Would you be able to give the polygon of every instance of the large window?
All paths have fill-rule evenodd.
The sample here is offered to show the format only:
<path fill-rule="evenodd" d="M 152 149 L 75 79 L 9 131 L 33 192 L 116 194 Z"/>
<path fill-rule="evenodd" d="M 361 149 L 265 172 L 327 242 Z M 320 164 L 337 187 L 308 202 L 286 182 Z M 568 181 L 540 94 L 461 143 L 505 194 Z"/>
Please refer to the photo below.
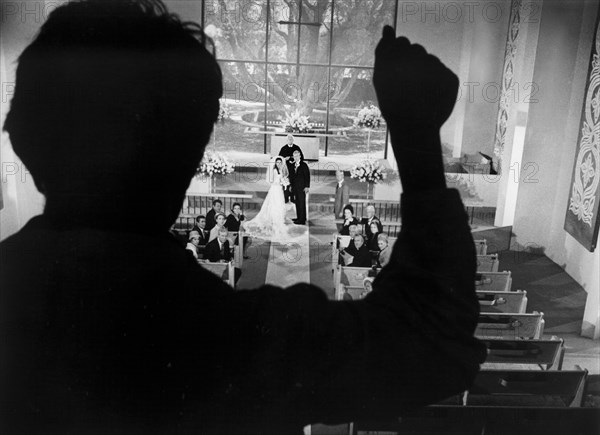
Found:
<path fill-rule="evenodd" d="M 201 18 L 206 32 L 215 42 L 217 56 L 224 72 L 225 98 L 230 117 L 215 129 L 214 146 L 249 152 L 266 152 L 269 138 L 264 132 L 280 127 L 284 114 L 297 112 L 310 117 L 314 132 L 324 134 L 321 139 L 321 154 L 336 155 L 364 154 L 368 146 L 371 156 L 381 158 L 385 156 L 385 125 L 370 134 L 352 127 L 354 118 L 363 106 L 376 101 L 372 81 L 374 50 L 384 24 L 394 25 L 398 1 L 391 0 L 203 0 Z"/>

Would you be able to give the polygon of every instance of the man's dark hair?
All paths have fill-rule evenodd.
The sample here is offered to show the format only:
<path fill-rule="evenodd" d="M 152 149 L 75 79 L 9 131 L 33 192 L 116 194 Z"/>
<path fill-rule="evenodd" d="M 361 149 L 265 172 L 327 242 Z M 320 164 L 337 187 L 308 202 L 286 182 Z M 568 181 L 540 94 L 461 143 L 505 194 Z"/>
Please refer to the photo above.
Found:
<path fill-rule="evenodd" d="M 223 205 L 222 201 L 218 199 L 216 199 L 212 201 L 212 205 L 215 206 L 216 204 L 220 204 Z"/>
<path fill-rule="evenodd" d="M 67 3 L 52 12 L 35 39 L 21 54 L 16 74 L 16 88 L 4 127 L 9 134 L 14 150 L 30 171 L 38 189 L 47 196 L 46 214 L 55 209 L 66 215 L 100 210 L 106 216 L 146 205 L 160 197 L 153 220 L 168 227 L 176 217 L 190 179 L 195 173 L 218 114 L 219 99 L 222 95 L 222 75 L 215 58 L 204 46 L 208 40 L 199 25 L 181 22 L 177 16 L 169 13 L 161 0 L 79 0 Z"/>
<path fill-rule="evenodd" d="M 195 221 L 198 222 L 202 219 L 206 219 L 207 218 L 203 215 L 200 215 L 196 217 Z"/>
<path fill-rule="evenodd" d="M 237 206 L 241 207 L 239 208 L 241 209 L 242 207 L 240 203 L 238 202 L 234 202 L 232 205 L 232 210 Z"/>

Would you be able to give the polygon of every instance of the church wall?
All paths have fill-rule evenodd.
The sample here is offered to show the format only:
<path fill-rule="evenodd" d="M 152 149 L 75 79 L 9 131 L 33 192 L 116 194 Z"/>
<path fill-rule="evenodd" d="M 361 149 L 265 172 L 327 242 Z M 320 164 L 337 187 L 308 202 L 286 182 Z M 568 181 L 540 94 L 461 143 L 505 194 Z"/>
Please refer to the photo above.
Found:
<path fill-rule="evenodd" d="M 518 244 L 524 249 L 531 247 L 539 248 L 550 258 L 565 269 L 588 293 L 582 333 L 596 338 L 600 337 L 600 327 L 598 323 L 598 302 L 600 295 L 600 249 L 591 254 L 563 229 L 581 116 L 598 3 L 592 0 L 583 2 L 544 0 L 542 9 L 538 44 L 533 77 L 539 89 L 536 104 L 531 104 L 519 179 L 520 183 L 513 229 Z M 532 178 L 532 167 L 536 170 Z M 522 182 L 526 177 L 530 182 Z"/>

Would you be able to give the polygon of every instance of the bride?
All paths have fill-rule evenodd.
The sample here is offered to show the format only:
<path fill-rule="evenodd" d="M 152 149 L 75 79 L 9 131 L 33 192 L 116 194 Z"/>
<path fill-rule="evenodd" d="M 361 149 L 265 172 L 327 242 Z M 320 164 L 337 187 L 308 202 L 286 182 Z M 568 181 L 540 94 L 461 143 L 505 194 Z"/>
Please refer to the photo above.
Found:
<path fill-rule="evenodd" d="M 284 240 L 288 238 L 288 229 L 292 224 L 291 220 L 286 219 L 286 206 L 284 198 L 283 188 L 287 188 L 290 184 L 288 169 L 282 157 L 278 156 L 271 160 L 267 173 L 267 178 L 271 185 L 263 204 L 258 214 L 251 220 L 243 223 L 244 228 L 248 235 L 271 240 Z"/>

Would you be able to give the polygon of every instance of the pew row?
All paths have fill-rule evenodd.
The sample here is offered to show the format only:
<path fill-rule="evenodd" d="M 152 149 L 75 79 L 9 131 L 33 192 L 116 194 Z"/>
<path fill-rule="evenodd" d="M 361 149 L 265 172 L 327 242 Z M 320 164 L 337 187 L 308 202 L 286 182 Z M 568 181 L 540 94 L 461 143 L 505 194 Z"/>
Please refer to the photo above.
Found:
<path fill-rule="evenodd" d="M 469 392 L 435 405 L 404 413 L 401 418 L 378 421 L 362 421 L 351 423 L 350 434 L 363 434 L 377 432 L 391 434 L 463 435 L 467 434 L 526 435 L 595 435 L 600 433 L 600 408 L 581 408 L 588 371 L 509 371 L 494 370 L 480 372 Z"/>
<path fill-rule="evenodd" d="M 233 261 L 227 262 L 205 262 L 199 259 L 199 264 L 204 268 L 219 277 L 233 288 L 235 288 L 235 272 Z"/>
<path fill-rule="evenodd" d="M 507 292 L 511 290 L 512 282 L 512 276 L 510 271 L 505 271 L 501 272 L 481 272 L 476 275 L 475 284 L 476 290 L 485 291 L 496 291 Z"/>
<path fill-rule="evenodd" d="M 489 255 L 476 255 L 477 265 L 477 272 L 498 272 L 499 266 L 498 254 L 491 254 Z"/>
<path fill-rule="evenodd" d="M 554 337 L 549 340 L 526 340 L 504 339 L 481 339 L 487 349 L 487 357 L 482 368 L 488 369 L 503 368 L 517 369 L 534 368 L 539 368 L 545 370 L 561 370 L 565 349 L 563 340 Z"/>
<path fill-rule="evenodd" d="M 480 305 L 480 312 L 495 313 L 501 312 L 504 313 L 525 313 L 527 305 L 527 292 L 522 290 L 514 291 L 485 291 L 477 290 L 476 295 Z"/>
<path fill-rule="evenodd" d="M 518 339 L 539 339 L 543 336 L 544 324 L 543 313 L 533 312 L 535 313 L 525 313 L 521 314 L 511 313 L 480 313 L 475 334 L 478 338 L 495 338 Z"/>

